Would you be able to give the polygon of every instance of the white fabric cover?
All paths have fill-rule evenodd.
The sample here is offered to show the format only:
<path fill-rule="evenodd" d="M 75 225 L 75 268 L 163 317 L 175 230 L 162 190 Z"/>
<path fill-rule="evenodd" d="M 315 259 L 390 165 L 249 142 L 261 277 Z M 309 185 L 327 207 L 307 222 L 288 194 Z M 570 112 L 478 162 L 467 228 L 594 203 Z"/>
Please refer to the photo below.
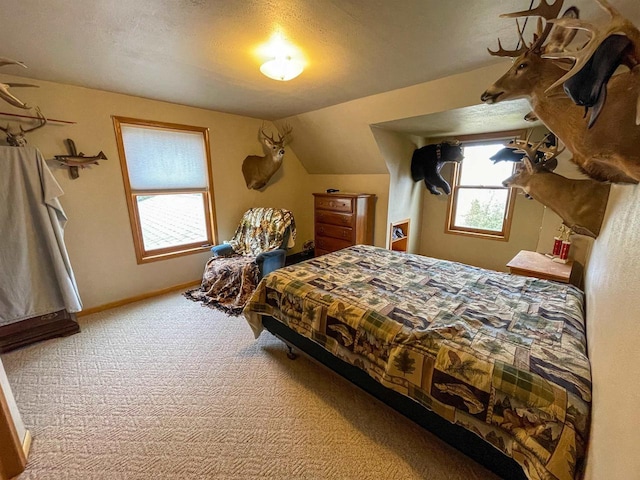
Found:
<path fill-rule="evenodd" d="M 32 147 L 0 147 L 0 326 L 67 308 L 70 313 L 82 310 L 82 305 L 63 238 L 67 218 L 58 199 L 63 192 L 38 150 Z"/>

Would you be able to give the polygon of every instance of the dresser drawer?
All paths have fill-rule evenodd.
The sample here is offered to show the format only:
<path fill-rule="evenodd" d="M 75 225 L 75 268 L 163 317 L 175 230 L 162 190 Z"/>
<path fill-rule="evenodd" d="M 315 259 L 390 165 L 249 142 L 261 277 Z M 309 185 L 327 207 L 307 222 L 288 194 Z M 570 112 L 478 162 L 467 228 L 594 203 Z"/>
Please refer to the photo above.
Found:
<path fill-rule="evenodd" d="M 318 250 L 322 250 L 330 252 L 346 248 L 354 244 L 349 240 L 345 240 L 337 239 L 329 237 L 325 237 L 316 235 L 315 240 L 315 248 Z"/>
<path fill-rule="evenodd" d="M 334 225 L 351 227 L 353 220 L 353 215 L 349 214 L 337 213 L 316 210 L 315 219 L 316 223 L 321 223 Z"/>
<path fill-rule="evenodd" d="M 319 236 L 329 237 L 346 240 L 352 241 L 353 237 L 353 230 L 348 227 L 317 223 L 315 227 L 316 233 Z"/>
<path fill-rule="evenodd" d="M 330 210 L 340 212 L 353 212 L 353 201 L 351 198 L 337 197 L 319 197 L 315 197 L 315 208 L 318 209 Z"/>
<path fill-rule="evenodd" d="M 349 247 L 356 244 L 373 244 L 373 228 L 375 195 L 363 193 L 314 193 L 314 210 L 315 252 L 316 256 Z"/>

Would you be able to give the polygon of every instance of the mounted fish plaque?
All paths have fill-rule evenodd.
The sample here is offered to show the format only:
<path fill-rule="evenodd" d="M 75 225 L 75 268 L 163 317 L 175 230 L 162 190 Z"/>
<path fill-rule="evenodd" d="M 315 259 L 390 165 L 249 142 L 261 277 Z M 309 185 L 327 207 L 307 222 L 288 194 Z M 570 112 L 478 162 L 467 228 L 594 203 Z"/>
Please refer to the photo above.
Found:
<path fill-rule="evenodd" d="M 72 179 L 75 179 L 79 177 L 79 168 L 84 168 L 90 165 L 99 165 L 97 160 L 107 160 L 106 156 L 101 150 L 96 156 L 85 156 L 83 152 L 77 153 L 75 144 L 72 139 L 68 138 L 65 142 L 69 151 L 69 155 L 55 155 L 55 159 L 62 166 L 69 167 L 69 174 Z"/>

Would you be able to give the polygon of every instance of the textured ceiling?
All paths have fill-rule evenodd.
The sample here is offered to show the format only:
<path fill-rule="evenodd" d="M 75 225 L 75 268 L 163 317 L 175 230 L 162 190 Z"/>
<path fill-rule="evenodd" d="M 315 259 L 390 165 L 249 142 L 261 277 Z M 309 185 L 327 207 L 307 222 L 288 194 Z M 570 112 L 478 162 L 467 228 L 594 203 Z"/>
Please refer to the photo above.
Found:
<path fill-rule="evenodd" d="M 257 0 L 43 0 L 2 0 L 3 17 L 0 21 L 0 55 L 24 61 L 30 68 L 4 67 L 1 72 L 82 86 L 272 120 L 474 69 L 495 62 L 485 51 L 486 46 L 495 47 L 498 35 L 509 43 L 517 40 L 513 21 L 498 18 L 500 13 L 527 8 L 528 0 Z M 259 66 L 265 59 L 256 53 L 259 45 L 267 41 L 275 30 L 280 30 L 288 40 L 301 49 L 307 66 L 301 77 L 285 83 L 268 79 L 260 74 Z M 636 0 L 611 0 L 623 13 L 637 23 L 640 15 Z M 588 18 L 599 11 L 591 0 L 576 1 Z"/>
<path fill-rule="evenodd" d="M 375 124 L 375 126 L 386 129 L 420 136 L 437 137 L 443 137 L 478 134 L 490 131 L 502 131 L 526 129 L 541 125 L 540 121 L 534 122 L 528 122 L 523 119 L 532 109 L 526 100 L 515 100 L 510 102 L 499 103 L 494 105 L 483 104 L 424 115 Z"/>

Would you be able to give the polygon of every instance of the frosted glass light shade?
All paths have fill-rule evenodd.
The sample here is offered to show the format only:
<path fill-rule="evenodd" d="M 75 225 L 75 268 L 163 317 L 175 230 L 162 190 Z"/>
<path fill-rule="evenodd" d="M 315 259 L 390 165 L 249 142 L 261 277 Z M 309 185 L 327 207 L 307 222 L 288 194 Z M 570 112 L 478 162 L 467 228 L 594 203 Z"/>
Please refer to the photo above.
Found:
<path fill-rule="evenodd" d="M 302 73 L 303 69 L 303 65 L 289 56 L 283 56 L 281 57 L 277 57 L 270 60 L 261 65 L 260 70 L 264 75 L 275 80 L 286 81 L 293 79 Z"/>

